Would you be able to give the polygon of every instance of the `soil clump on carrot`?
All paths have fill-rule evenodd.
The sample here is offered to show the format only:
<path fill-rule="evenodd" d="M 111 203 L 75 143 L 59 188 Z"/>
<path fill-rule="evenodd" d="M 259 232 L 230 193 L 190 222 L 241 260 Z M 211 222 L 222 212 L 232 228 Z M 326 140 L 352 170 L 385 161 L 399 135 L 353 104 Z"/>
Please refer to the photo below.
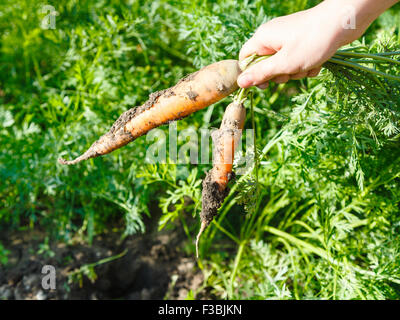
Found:
<path fill-rule="evenodd" d="M 202 192 L 202 210 L 200 214 L 201 221 L 205 221 L 208 226 L 217 214 L 219 208 L 221 207 L 222 203 L 229 192 L 229 187 L 221 191 L 217 183 L 212 180 L 212 176 L 211 172 L 208 172 L 202 184 L 203 189 Z"/>

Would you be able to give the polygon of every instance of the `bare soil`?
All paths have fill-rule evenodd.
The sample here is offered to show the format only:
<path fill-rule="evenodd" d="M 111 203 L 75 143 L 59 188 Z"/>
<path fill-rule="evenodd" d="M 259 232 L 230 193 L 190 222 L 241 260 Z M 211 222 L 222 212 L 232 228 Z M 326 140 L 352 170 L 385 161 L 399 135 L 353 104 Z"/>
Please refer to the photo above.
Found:
<path fill-rule="evenodd" d="M 186 299 L 189 290 L 196 291 L 203 283 L 203 274 L 197 267 L 195 257 L 184 254 L 181 249 L 186 238 L 178 228 L 173 231 L 152 232 L 142 235 L 132 236 L 120 241 L 120 233 L 110 233 L 95 237 L 91 246 L 84 243 L 67 244 L 59 242 L 49 243 L 50 249 L 41 254 L 38 253 L 39 245 L 43 244 L 46 234 L 39 231 L 0 232 L 0 240 L 7 249 L 11 251 L 7 266 L 0 266 L 0 299 L 31 299 L 35 300 L 56 299 L 132 299 L 136 300 L 147 299 Z M 70 273 L 86 265 L 118 254 L 126 250 L 126 254 L 120 258 L 100 265 L 93 268 L 98 278 L 93 283 L 83 274 L 82 286 L 77 282 L 68 282 Z M 43 290 L 41 269 L 45 265 L 53 265 L 56 270 L 56 290 Z M 200 294 L 195 298 L 205 298 Z"/>

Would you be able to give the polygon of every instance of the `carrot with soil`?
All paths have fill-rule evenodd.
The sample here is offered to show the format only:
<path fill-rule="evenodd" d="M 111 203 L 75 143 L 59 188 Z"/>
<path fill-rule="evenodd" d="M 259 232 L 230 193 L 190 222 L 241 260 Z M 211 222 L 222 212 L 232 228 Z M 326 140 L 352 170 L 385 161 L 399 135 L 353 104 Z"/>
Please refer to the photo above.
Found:
<path fill-rule="evenodd" d="M 235 150 L 239 142 L 241 137 L 246 115 L 246 111 L 242 101 L 236 100 L 228 105 L 224 114 L 220 129 L 216 131 L 213 138 L 215 146 L 214 149 L 214 161 L 213 168 L 207 174 L 203 181 L 202 200 L 202 210 L 200 214 L 201 222 L 201 227 L 196 239 L 196 254 L 198 258 L 198 245 L 201 234 L 212 221 L 218 210 L 221 206 L 225 198 L 229 194 L 228 183 L 233 177 L 233 162 Z"/>
<path fill-rule="evenodd" d="M 113 125 L 108 133 L 104 135 L 98 140 L 83 154 L 74 160 L 70 161 L 59 159 L 59 163 L 69 165 L 75 164 L 81 161 L 107 154 L 117 149 L 122 147 L 139 137 L 145 134 L 152 129 L 175 120 L 181 119 L 224 98 L 238 89 L 237 79 L 241 71 L 237 60 L 224 60 L 205 67 L 198 71 L 187 76 L 179 81 L 174 87 L 151 94 L 148 101 L 141 106 L 133 108 L 123 113 Z"/>
<path fill-rule="evenodd" d="M 91 146 L 85 153 L 74 160 L 70 161 L 59 159 L 59 163 L 69 165 L 75 164 L 81 161 L 107 154 L 122 147 L 151 130 L 168 122 L 181 119 L 224 98 L 238 89 L 237 79 L 241 72 L 248 67 L 268 58 L 270 56 L 259 56 L 255 54 L 239 62 L 235 60 L 224 60 L 210 65 L 180 80 L 174 87 L 151 94 L 148 101 L 141 106 L 133 108 L 123 113 L 113 125 L 110 130 Z M 400 80 L 400 77 L 381 72 L 361 65 L 350 59 L 360 57 L 361 53 L 346 51 L 339 51 L 327 62 L 326 66 L 333 65 L 339 65 L 356 70 L 362 70 L 374 76 L 380 76 L 390 80 Z M 395 60 L 375 54 L 362 54 L 369 58 L 394 64 L 399 62 Z M 390 52 L 385 55 L 394 55 L 398 52 Z"/>
<path fill-rule="evenodd" d="M 59 163 L 69 165 L 112 152 L 145 134 L 152 129 L 172 121 L 181 119 L 226 97 L 238 89 L 237 79 L 241 72 L 269 57 L 254 54 L 239 62 L 235 60 L 224 60 L 210 65 L 181 79 L 174 87 L 151 94 L 148 101 L 142 105 L 131 109 L 123 113 L 113 125 L 110 130 L 91 146 L 85 153 L 74 160 L 70 161 L 59 159 Z M 203 182 L 201 222 L 201 227 L 196 239 L 196 251 L 198 257 L 198 245 L 201 234 L 213 220 L 229 191 L 227 186 L 232 177 L 233 160 L 234 152 L 241 136 L 245 118 L 245 110 L 243 103 L 246 97 L 247 89 L 241 89 L 231 104 L 227 108 L 219 132 L 217 133 L 214 166 L 207 174 Z M 398 65 L 398 61 L 387 57 L 398 54 L 398 52 L 387 52 L 383 58 L 381 54 L 373 54 L 347 51 L 339 51 L 323 65 L 337 75 L 346 75 L 345 70 L 350 69 L 357 73 L 367 74 L 382 86 L 378 77 L 382 77 L 387 81 L 400 81 L 400 77 L 373 69 L 362 64 L 380 62 L 389 63 L 394 66 Z M 360 94 L 369 97 L 367 89 Z M 355 81 L 350 76 L 349 81 Z M 356 78 L 357 85 L 360 78 Z"/>

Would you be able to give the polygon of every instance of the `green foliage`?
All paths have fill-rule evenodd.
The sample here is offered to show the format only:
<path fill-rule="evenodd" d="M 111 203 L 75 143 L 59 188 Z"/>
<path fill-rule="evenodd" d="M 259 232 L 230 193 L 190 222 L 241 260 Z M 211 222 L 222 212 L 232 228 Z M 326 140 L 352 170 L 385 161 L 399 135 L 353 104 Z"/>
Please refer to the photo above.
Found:
<path fill-rule="evenodd" d="M 1 64 L 4 69 L 1 75 L 0 119 L 1 123 L 0 140 L 3 147 L 0 156 L 0 178 L 6 182 L 0 185 L 1 202 L 0 217 L 2 221 L 16 226 L 21 223 L 40 223 L 68 241 L 83 225 L 90 241 L 96 232 L 101 232 L 109 222 L 125 218 L 127 235 L 145 230 L 140 216 L 147 211 L 146 206 L 150 195 L 156 193 L 156 189 L 148 190 L 146 186 L 137 182 L 136 174 L 141 171 L 146 146 L 142 138 L 135 147 L 134 161 L 127 155 L 132 152 L 127 149 L 114 153 L 111 157 L 89 162 L 74 168 L 64 168 L 57 165 L 56 161 L 70 147 L 76 155 L 89 145 L 111 125 L 124 110 L 146 100 L 149 93 L 171 85 L 190 70 L 184 66 L 177 66 L 172 57 L 165 53 L 154 38 L 160 36 L 157 27 L 148 28 L 157 14 L 155 5 L 135 3 L 123 6 L 116 2 L 109 3 L 99 2 L 94 6 L 92 2 L 61 1 L 57 5 L 59 16 L 55 30 L 42 30 L 39 21 L 44 15 L 40 13 L 41 4 L 36 3 L 31 10 L 30 3 L 22 1 L 14 4 L 10 2 L 1 4 Z"/>
<path fill-rule="evenodd" d="M 0 242 L 0 265 L 6 265 L 8 261 L 8 256 L 10 252 L 10 251 L 5 249 L 3 245 Z"/>
<path fill-rule="evenodd" d="M 37 252 L 37 254 L 42 255 L 46 258 L 51 258 L 55 256 L 55 254 L 53 250 L 51 248 L 49 244 L 49 239 L 47 236 L 42 244 L 39 244 L 39 249 Z"/>
<path fill-rule="evenodd" d="M 263 21 L 312 6 L 319 1 L 182 1 L 167 0 L 151 1 L 81 1 L 63 0 L 54 5 L 58 12 L 56 30 L 40 29 L 42 1 L 7 0 L 0 3 L 0 178 L 0 229 L 23 226 L 42 227 L 52 236 L 68 241 L 76 234 L 84 235 L 88 241 L 111 226 L 122 226 L 121 236 L 144 231 L 143 215 L 151 215 L 156 204 L 163 213 L 159 227 L 173 226 L 172 221 L 179 221 L 192 240 L 199 229 L 187 223 L 188 215 L 198 216 L 200 208 L 200 182 L 210 165 L 146 164 L 145 157 L 148 144 L 145 137 L 112 154 L 71 167 L 62 167 L 55 162 L 59 156 L 73 157 L 80 153 L 105 132 L 123 111 L 146 100 L 149 93 L 169 87 L 186 74 L 217 60 L 236 57 L 243 43 Z M 398 299 L 400 276 L 400 213 L 399 84 L 381 79 L 375 81 L 362 72 L 346 72 L 332 66 L 317 79 L 296 81 L 255 92 L 254 99 L 257 167 L 237 179 L 216 220 L 205 232 L 201 246 L 206 284 L 217 297 L 244 299 Z M 363 43 L 371 53 L 399 49 L 400 37 L 397 5 L 370 28 Z M 191 126 L 197 129 L 219 127 L 226 100 L 179 122 L 178 132 Z M 82 282 L 84 276 L 95 279 L 95 264 L 78 269 L 70 278 Z M 399 75 L 400 69 L 379 63 L 377 70 Z M 0 245 L 0 263 L 6 263 L 7 251 Z M 46 255 L 49 248 L 46 241 L 39 250 Z M 245 128 L 252 128 L 250 112 Z M 348 79 L 354 79 L 364 85 L 356 85 Z M 195 298 L 196 292 L 191 292 L 187 298 Z"/>

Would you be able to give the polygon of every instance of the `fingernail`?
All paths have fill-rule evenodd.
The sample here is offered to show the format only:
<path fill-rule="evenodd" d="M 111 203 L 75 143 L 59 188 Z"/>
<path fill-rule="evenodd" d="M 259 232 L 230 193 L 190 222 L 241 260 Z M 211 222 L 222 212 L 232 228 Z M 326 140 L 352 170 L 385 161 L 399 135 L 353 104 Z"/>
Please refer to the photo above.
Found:
<path fill-rule="evenodd" d="M 243 73 L 245 74 L 241 74 L 238 79 L 238 85 L 241 87 L 247 87 L 252 85 L 253 83 L 252 79 L 250 74 Z"/>
<path fill-rule="evenodd" d="M 268 81 L 267 83 L 262 84 L 257 86 L 258 88 L 262 90 L 266 89 L 269 85 Z"/>

